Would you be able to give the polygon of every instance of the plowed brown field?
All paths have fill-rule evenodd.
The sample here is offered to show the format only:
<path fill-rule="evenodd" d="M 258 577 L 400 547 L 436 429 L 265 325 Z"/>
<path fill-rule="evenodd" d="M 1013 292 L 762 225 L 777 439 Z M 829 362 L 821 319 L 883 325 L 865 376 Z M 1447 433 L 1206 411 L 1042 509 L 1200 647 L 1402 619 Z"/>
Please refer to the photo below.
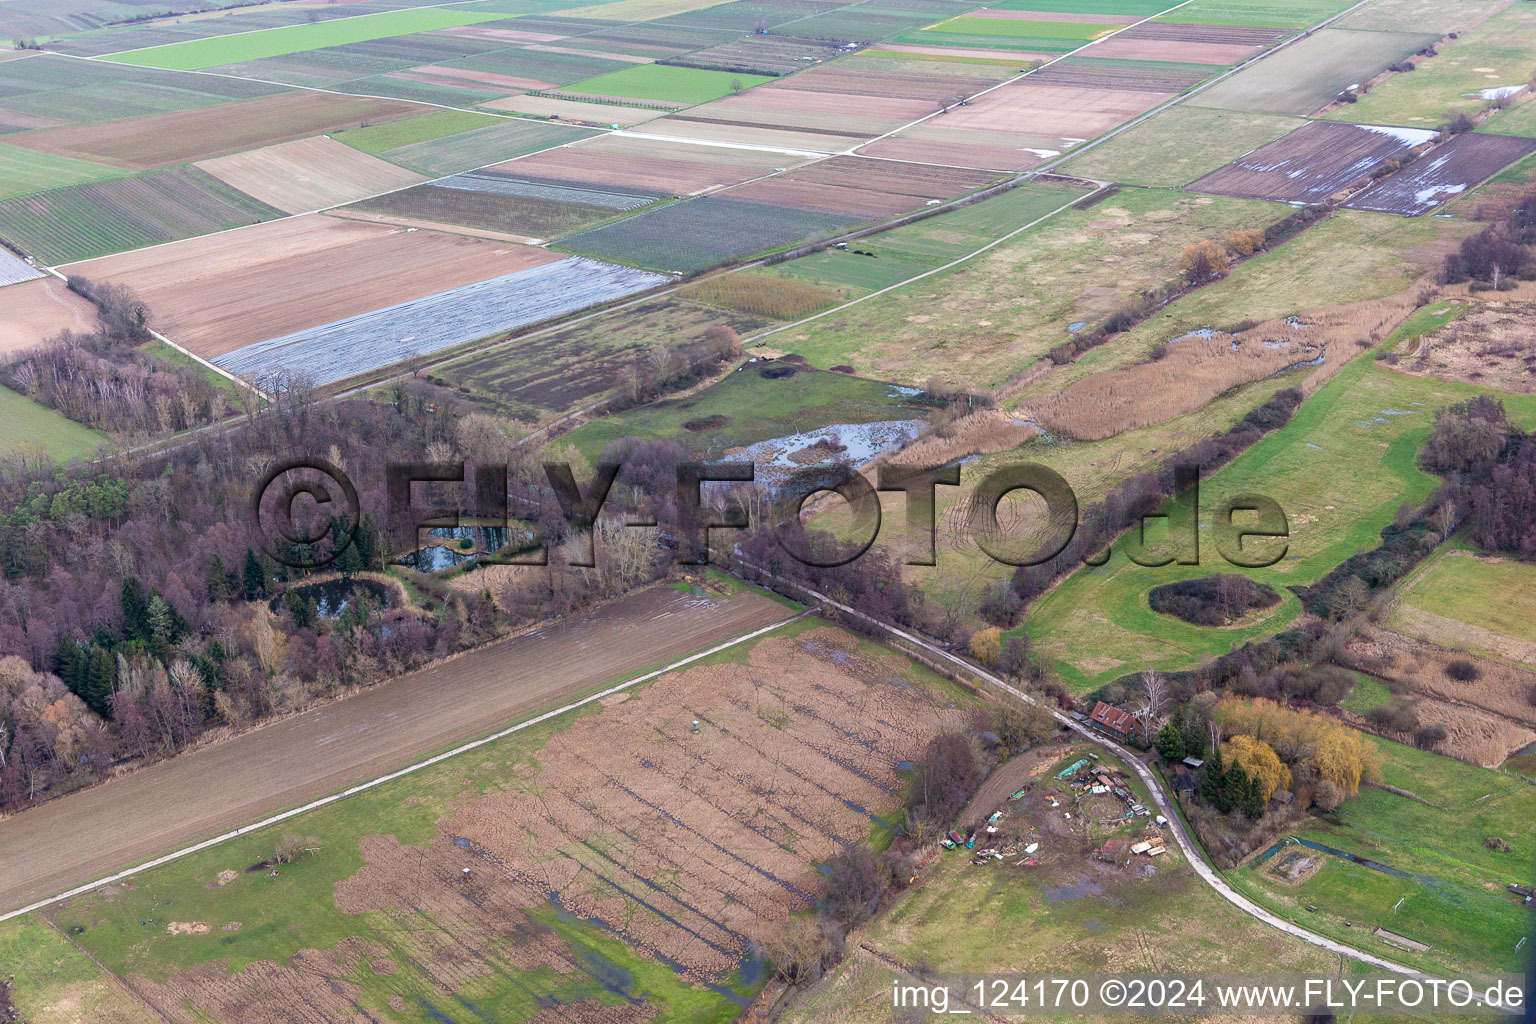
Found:
<path fill-rule="evenodd" d="M 36 345 L 66 329 L 84 332 L 93 329 L 96 323 L 95 309 L 87 301 L 66 288 L 63 282 L 52 276 L 0 288 L 0 356 Z"/>
<path fill-rule="evenodd" d="M 720 599 L 696 597 L 666 588 L 654 588 L 529 634 L 492 644 L 436 666 L 403 676 L 351 697 L 143 769 L 114 782 L 66 796 L 0 823 L 0 908 L 9 909 L 89 881 L 134 862 L 363 781 L 532 712 L 560 704 L 601 686 L 788 617 L 785 608 L 752 592 Z"/>
<path fill-rule="evenodd" d="M 71 265 L 70 271 L 92 279 L 130 285 L 154 312 L 156 329 L 207 358 L 247 345 L 564 258 L 562 254 L 505 242 L 308 215 Z"/>
<path fill-rule="evenodd" d="M 400 101 L 346 97 L 332 94 L 307 92 L 280 94 L 208 107 L 12 135 L 8 142 L 46 153 L 98 161 L 133 169 L 147 169 L 184 163 L 357 126 L 385 122 L 421 112 L 421 106 Z"/>

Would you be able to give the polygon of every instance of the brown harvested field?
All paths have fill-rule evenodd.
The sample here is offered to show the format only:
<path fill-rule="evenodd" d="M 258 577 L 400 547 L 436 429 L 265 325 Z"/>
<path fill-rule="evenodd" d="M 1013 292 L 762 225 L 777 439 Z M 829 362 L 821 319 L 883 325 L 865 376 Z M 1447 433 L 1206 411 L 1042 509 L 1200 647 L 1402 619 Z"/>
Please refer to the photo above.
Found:
<path fill-rule="evenodd" d="M 1344 204 L 1351 208 L 1415 216 L 1427 213 L 1449 200 L 1466 192 L 1507 165 L 1536 150 L 1536 139 L 1487 134 L 1465 133 L 1430 151 L 1404 168 L 1369 187 Z"/>
<path fill-rule="evenodd" d="M 974 100 L 970 105 L 953 110 L 934 119 L 945 127 L 1004 133 L 1029 134 L 1065 138 L 1090 139 L 1158 105 L 1174 94 L 1130 89 L 1077 88 L 1039 84 L 1028 77 L 1016 83 L 1004 86 Z"/>
<path fill-rule="evenodd" d="M 1254 45 L 1136 38 L 1118 35 L 1095 44 L 1091 52 L 1094 58 L 1184 62 L 1188 63 L 1222 65 L 1236 64 L 1258 52 L 1261 47 Z"/>
<path fill-rule="evenodd" d="M 554 117 L 567 121 L 604 126 L 615 124 L 629 126 L 662 117 L 663 112 L 636 108 L 561 99 L 545 96 L 514 96 L 480 105 L 486 109 Z"/>
<path fill-rule="evenodd" d="M 302 330 L 563 258 L 541 249 L 459 235 L 406 229 L 310 214 L 76 264 L 68 269 L 94 280 L 130 285 L 155 313 L 155 328 L 204 357 L 213 357 L 254 342 Z"/>
<path fill-rule="evenodd" d="M 1143 64 L 1124 66 L 1105 65 L 1070 58 L 1033 73 L 1029 80 L 1037 85 L 1048 85 L 1084 89 L 1120 89 L 1169 94 L 1180 92 L 1202 82 L 1207 76 L 1205 69 L 1170 66 L 1150 68 Z M 1101 57 L 1108 54 L 1095 54 Z"/>
<path fill-rule="evenodd" d="M 730 125 L 694 121 L 669 116 L 644 124 L 643 132 L 668 139 L 690 140 L 702 143 L 723 143 L 733 146 L 745 145 L 780 151 L 778 166 L 783 166 L 785 156 L 821 156 L 845 151 L 857 144 L 857 139 L 846 136 L 752 126 Z"/>
<path fill-rule="evenodd" d="M 1319 203 L 1369 182 L 1371 173 L 1389 159 L 1433 138 L 1434 132 L 1417 129 L 1379 129 L 1334 122 L 1309 122 L 1270 144 L 1252 152 L 1187 186 L 1190 191 L 1208 194 L 1289 202 Z"/>
<path fill-rule="evenodd" d="M 1496 300 L 1487 302 L 1449 324 L 1411 343 L 1411 348 L 1402 354 L 1394 367 L 1399 372 L 1473 384 L 1513 394 L 1536 394 L 1536 303 Z"/>
<path fill-rule="evenodd" d="M 910 196 L 898 195 L 880 191 L 792 180 L 787 175 L 764 179 L 734 188 L 722 194 L 724 198 L 744 200 L 797 209 L 810 210 L 834 214 L 848 214 L 863 220 L 886 217 L 908 212 L 923 205 L 923 201 Z"/>
<path fill-rule="evenodd" d="M 944 46 L 940 45 L 881 43 L 875 52 L 885 51 L 910 53 L 972 61 L 986 59 L 1017 65 L 1036 60 L 1048 61 L 1059 58 L 1061 53 Z"/>
<path fill-rule="evenodd" d="M 886 96 L 857 95 L 783 88 L 763 87 L 694 107 L 677 119 L 685 121 L 834 133 L 852 136 L 872 136 L 897 129 L 938 109 L 937 101 Z"/>
<path fill-rule="evenodd" d="M 326 137 L 315 137 L 199 162 L 196 166 L 241 191 L 287 213 L 303 213 L 343 204 L 426 181 L 425 177 Z"/>
<path fill-rule="evenodd" d="M 925 123 L 891 137 L 879 140 L 860 148 L 859 154 L 868 157 L 1007 171 L 1024 170 L 1060 154 L 1062 139 L 1009 137 L 1004 134 L 945 129 Z M 1034 144 L 1032 148 L 1024 148 L 1031 140 Z"/>
<path fill-rule="evenodd" d="M 314 92 L 280 94 L 199 108 L 91 124 L 48 129 L 9 137 L 8 142 L 46 153 L 103 162 L 134 170 L 171 166 L 352 127 L 390 121 L 422 112 L 420 105 L 395 100 L 369 99 Z"/>
<path fill-rule="evenodd" d="M 83 298 L 68 290 L 63 282 L 52 276 L 0 288 L 0 357 L 38 344 L 66 329 L 85 331 L 95 328 L 96 320 L 94 307 Z"/>
<path fill-rule="evenodd" d="M 1147 22 L 1116 35 L 1116 39 L 1162 40 L 1197 43 L 1205 43 L 1259 47 L 1271 45 L 1294 33 L 1291 29 L 1247 26 L 1209 25 L 1172 23 L 1158 20 Z"/>
<path fill-rule="evenodd" d="M 1235 335 L 1223 332 L 1190 335 L 1167 344 L 1164 359 L 1087 375 L 1049 397 L 1028 403 L 1020 411 L 1049 429 L 1080 440 L 1096 440 L 1159 423 L 1195 411 L 1231 389 L 1321 358 L 1300 386 L 1310 394 L 1360 352 L 1356 340 L 1387 334 L 1415 311 L 1415 288 L 1383 299 L 1306 311 L 1299 326 L 1286 319 L 1265 322 Z"/>
<path fill-rule="evenodd" d="M 708 189 L 722 188 L 738 184 L 796 161 L 782 154 L 682 144 L 611 134 L 576 146 L 560 147 L 497 165 L 491 170 L 598 186 L 632 187 L 677 195 L 688 195 Z"/>
<path fill-rule="evenodd" d="M 7 820 L 0 830 L 0 858 L 8 867 L 0 881 L 0 907 L 10 909 L 84 883 L 125 866 L 382 774 L 430 752 L 493 730 L 497 726 L 787 617 L 787 609 L 752 592 L 706 599 L 659 586 L 528 634 L 490 645 L 335 702 L 145 768 L 107 784 L 62 797 Z"/>
<path fill-rule="evenodd" d="M 791 636 L 765 638 L 752 645 L 747 661 L 695 667 L 661 677 L 632 699 L 614 701 L 551 738 L 534 758 L 538 788 L 521 785 L 472 801 L 440 825 L 425 855 L 386 836 L 363 840 L 364 868 L 336 886 L 336 905 L 346 913 L 420 906 L 422 890 L 459 873 L 459 865 L 496 866 L 482 881 L 488 897 L 507 908 L 529 909 L 555 902 L 568 913 L 607 924 L 630 942 L 697 981 L 725 982 L 750 950 L 751 942 L 822 895 L 816 863 L 868 838 L 872 817 L 900 806 L 904 783 L 895 766 L 918 755 L 933 734 L 963 725 L 965 713 L 909 682 L 910 664 L 896 654 L 875 654 L 844 630 L 825 627 Z M 451 882 L 443 887 L 444 902 L 462 903 Z"/>
<path fill-rule="evenodd" d="M 982 171 L 924 165 L 852 156 L 841 156 L 728 190 L 725 197 L 783 204 L 792 207 L 875 216 L 899 213 L 918 208 L 933 199 L 951 199 L 996 181 L 999 176 Z"/>
<path fill-rule="evenodd" d="M 801 181 L 865 188 L 928 199 L 935 198 L 948 199 L 983 187 L 1001 179 L 1001 175 L 976 170 L 888 161 L 856 156 L 837 156 L 790 172 L 784 176 Z"/>
<path fill-rule="evenodd" d="M 534 79 L 504 75 L 486 71 L 480 71 L 435 65 L 422 65 L 411 70 L 417 74 L 444 80 L 451 84 L 455 82 L 486 86 L 503 90 L 536 90 L 553 88 L 556 84 Z"/>
<path fill-rule="evenodd" d="M 797 74 L 783 84 L 775 83 L 760 87 L 759 92 L 769 92 L 787 88 L 802 92 L 832 93 L 845 97 L 844 102 L 857 102 L 846 97 L 885 97 L 936 102 L 952 101 L 956 95 L 980 92 L 1013 76 L 1015 69 L 996 65 L 976 64 L 964 65 L 959 72 L 933 73 L 926 67 L 911 69 L 904 65 L 926 65 L 938 62 L 882 60 L 876 63 L 897 67 L 871 66 L 872 61 L 848 67 L 850 61 L 859 58 L 846 58 L 833 64 L 810 69 Z"/>

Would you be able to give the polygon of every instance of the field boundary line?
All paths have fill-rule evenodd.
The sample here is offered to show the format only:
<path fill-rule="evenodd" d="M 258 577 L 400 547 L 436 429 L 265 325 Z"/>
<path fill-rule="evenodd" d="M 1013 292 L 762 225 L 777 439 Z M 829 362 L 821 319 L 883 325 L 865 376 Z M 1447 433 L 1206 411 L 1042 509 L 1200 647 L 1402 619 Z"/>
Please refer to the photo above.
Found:
<path fill-rule="evenodd" d="M 997 90 L 1016 83 L 1059 62 L 1080 54 L 1091 46 L 1171 13 L 1196 1 L 1182 0 L 1177 4 L 1132 23 L 1119 26 L 1116 30 L 1098 38 L 1090 40 L 1078 47 L 967 97 L 966 103 Z M 860 143 L 840 155 L 856 155 L 855 151 L 883 140 L 948 112 L 954 105 L 946 105 L 940 109 L 890 131 Z M 947 18 L 935 23 L 939 24 L 952 19 Z M 1361 0 L 1362 5 L 1373 0 Z"/>
<path fill-rule="evenodd" d="M 262 829 L 403 777 L 501 739 L 752 640 L 816 613 L 818 608 L 812 608 L 736 637 L 656 669 L 487 735 L 370 780 L 224 833 L 25 906 L 0 914 L 0 922 L 25 915 L 231 840 L 242 834 Z"/>
<path fill-rule="evenodd" d="M 1005 242 L 1024 231 L 1030 229 L 1110 187 L 1107 183 L 1096 183 L 1097 187 L 1087 194 L 1075 197 L 1067 203 L 989 242 L 985 245 L 948 263 L 839 305 L 796 321 L 744 338 L 742 343 L 753 342 L 838 312 L 928 277 L 951 269 Z"/>

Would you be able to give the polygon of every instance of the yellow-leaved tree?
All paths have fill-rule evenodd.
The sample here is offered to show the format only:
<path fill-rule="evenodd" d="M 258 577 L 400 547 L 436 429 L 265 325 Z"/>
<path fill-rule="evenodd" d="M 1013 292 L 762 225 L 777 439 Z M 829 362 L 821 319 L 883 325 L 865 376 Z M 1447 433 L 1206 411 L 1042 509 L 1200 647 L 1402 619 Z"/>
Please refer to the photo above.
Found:
<path fill-rule="evenodd" d="M 1269 800 L 1278 789 L 1289 789 L 1292 781 L 1291 772 L 1269 744 L 1250 735 L 1240 734 L 1231 737 L 1222 747 L 1225 763 L 1229 765 L 1235 763 L 1241 766 L 1246 774 L 1258 781 L 1265 801 Z"/>

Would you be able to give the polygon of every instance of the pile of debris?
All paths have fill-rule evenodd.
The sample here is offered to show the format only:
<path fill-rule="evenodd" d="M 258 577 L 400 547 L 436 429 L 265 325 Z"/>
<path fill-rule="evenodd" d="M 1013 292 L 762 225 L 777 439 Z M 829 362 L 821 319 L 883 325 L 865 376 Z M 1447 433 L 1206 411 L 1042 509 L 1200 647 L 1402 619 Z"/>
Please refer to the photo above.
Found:
<path fill-rule="evenodd" d="M 1039 850 L 1041 836 L 1025 822 L 1019 821 L 1005 828 L 1001 823 L 1010 815 L 1005 808 L 994 811 L 982 825 L 971 828 L 964 837 L 954 830 L 949 832 L 939 842 L 946 849 L 962 848 L 974 852 L 970 863 L 979 866 L 1019 857 L 1018 866 L 1036 866 L 1037 862 L 1032 856 Z"/>

